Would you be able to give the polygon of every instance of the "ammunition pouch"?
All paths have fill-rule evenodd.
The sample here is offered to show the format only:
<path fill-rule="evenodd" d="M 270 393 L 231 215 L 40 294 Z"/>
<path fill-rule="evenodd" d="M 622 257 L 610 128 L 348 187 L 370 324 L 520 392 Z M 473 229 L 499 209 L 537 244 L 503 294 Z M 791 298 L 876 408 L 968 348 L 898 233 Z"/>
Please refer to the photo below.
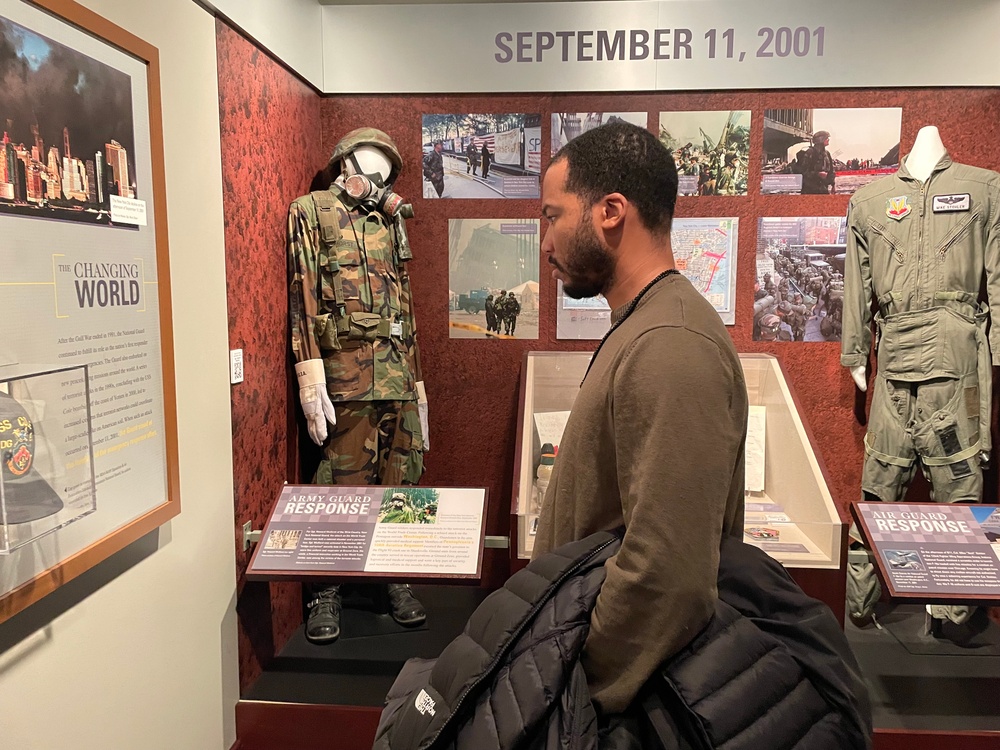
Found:
<path fill-rule="evenodd" d="M 383 318 L 378 313 L 358 312 L 348 314 L 342 325 L 338 321 L 338 328 L 345 328 L 346 340 L 351 341 L 361 341 L 372 343 L 377 339 L 387 339 L 392 337 L 401 338 L 406 334 L 405 327 L 402 323 L 394 323 L 398 328 L 394 334 L 393 329 L 394 324 L 391 319 Z"/>
<path fill-rule="evenodd" d="M 342 348 L 338 337 L 337 325 L 335 321 L 330 314 L 321 314 L 316 316 L 315 323 L 315 335 L 321 349 L 337 350 Z"/>
<path fill-rule="evenodd" d="M 359 312 L 353 312 L 347 317 L 348 329 L 347 340 L 358 341 L 374 342 L 378 335 L 378 330 L 382 319 L 381 316 L 375 313 Z"/>

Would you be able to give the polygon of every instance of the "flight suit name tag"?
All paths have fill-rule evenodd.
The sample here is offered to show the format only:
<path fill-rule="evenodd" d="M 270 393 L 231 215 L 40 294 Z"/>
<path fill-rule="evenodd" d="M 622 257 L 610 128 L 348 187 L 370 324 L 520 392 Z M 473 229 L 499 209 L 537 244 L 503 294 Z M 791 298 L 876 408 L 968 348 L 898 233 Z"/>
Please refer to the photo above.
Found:
<path fill-rule="evenodd" d="M 965 194 L 939 195 L 933 196 L 932 205 L 932 211 L 935 213 L 954 212 L 969 211 L 971 208 L 971 195 L 967 193 Z"/>

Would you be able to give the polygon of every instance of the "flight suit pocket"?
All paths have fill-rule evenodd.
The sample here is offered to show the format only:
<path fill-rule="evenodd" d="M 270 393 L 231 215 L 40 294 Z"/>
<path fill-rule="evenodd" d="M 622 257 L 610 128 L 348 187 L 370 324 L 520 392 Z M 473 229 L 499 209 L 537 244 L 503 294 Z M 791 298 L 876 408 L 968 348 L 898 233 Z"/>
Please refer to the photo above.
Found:
<path fill-rule="evenodd" d="M 978 208 L 965 216 L 946 233 L 944 237 L 938 244 L 936 249 L 939 256 L 944 257 L 952 247 L 966 236 L 978 222 L 981 213 Z"/>
<path fill-rule="evenodd" d="M 905 262 L 905 242 L 893 234 L 889 229 L 879 222 L 869 218 L 868 223 L 872 234 L 879 239 L 869 242 L 869 251 L 872 262 L 884 259 L 889 259 L 898 264 Z"/>

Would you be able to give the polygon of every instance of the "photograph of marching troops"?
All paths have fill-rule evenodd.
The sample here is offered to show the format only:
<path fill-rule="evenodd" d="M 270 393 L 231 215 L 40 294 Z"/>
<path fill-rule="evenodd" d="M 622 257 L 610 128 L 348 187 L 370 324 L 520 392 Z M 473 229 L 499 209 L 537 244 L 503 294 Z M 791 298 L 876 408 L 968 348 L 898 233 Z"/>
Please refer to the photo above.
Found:
<path fill-rule="evenodd" d="M 862 186 L 897 170 L 900 156 L 901 108 L 839 108 L 835 109 L 765 109 L 762 163 L 762 194 L 852 194 Z"/>
<path fill-rule="evenodd" d="M 646 129 L 647 123 L 647 112 L 626 112 L 604 113 L 599 112 L 581 113 L 565 113 L 561 112 L 551 114 L 551 147 L 550 152 L 553 156 L 566 144 L 583 133 L 602 125 L 617 122 L 626 122 Z"/>
<path fill-rule="evenodd" d="M 841 217 L 760 218 L 759 223 L 753 323 L 753 340 L 761 341 L 817 342 L 841 340 L 844 284 L 843 276 L 846 246 L 846 219 Z"/>
<path fill-rule="evenodd" d="M 449 317 L 451 338 L 505 338 L 538 339 L 539 295 L 540 222 L 536 219 L 450 219 L 449 224 Z"/>
<path fill-rule="evenodd" d="M 751 115 L 749 111 L 728 111 L 661 112 L 659 116 L 659 139 L 673 153 L 678 173 L 678 194 L 689 196 L 731 196 L 747 194 L 750 125 Z"/>

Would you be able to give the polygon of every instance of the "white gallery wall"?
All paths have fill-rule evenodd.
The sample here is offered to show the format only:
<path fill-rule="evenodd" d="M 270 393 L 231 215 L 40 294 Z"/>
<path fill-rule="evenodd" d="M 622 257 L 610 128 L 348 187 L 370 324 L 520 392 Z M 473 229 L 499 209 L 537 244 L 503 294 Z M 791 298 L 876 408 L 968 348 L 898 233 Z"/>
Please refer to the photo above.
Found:
<path fill-rule="evenodd" d="M 158 48 L 160 56 L 179 431 L 181 515 L 107 563 L 0 626 L 0 747 L 30 750 L 228 750 L 235 741 L 234 705 L 238 699 L 231 431 L 215 19 L 191 0 L 83 0 L 83 4 Z"/>
<path fill-rule="evenodd" d="M 208 7 L 214 9 L 319 90 L 323 90 L 323 37 L 322 8 L 317 0 L 195 0 Z M 341 50 L 344 40 L 340 38 Z"/>

